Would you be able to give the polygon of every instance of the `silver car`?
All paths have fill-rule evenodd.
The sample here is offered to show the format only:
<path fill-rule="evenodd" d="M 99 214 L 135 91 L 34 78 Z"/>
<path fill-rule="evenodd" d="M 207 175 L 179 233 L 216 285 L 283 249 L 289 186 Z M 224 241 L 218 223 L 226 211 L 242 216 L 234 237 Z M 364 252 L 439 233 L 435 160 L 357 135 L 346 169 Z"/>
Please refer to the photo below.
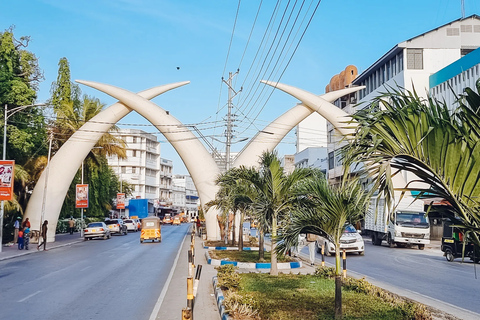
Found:
<path fill-rule="evenodd" d="M 84 230 L 84 240 L 88 240 L 94 238 L 100 237 L 104 239 L 104 240 L 112 238 L 111 237 L 110 229 L 109 229 L 104 222 L 92 222 L 94 223 L 89 223 L 85 229 Z"/>
<path fill-rule="evenodd" d="M 364 240 L 360 234 L 353 225 L 349 224 L 346 227 L 340 239 L 340 249 L 342 252 L 344 248 L 346 252 L 355 252 L 360 255 L 364 255 Z M 334 244 L 327 239 L 323 237 L 318 236 L 316 242 L 315 241 L 317 252 L 320 253 L 322 245 L 326 246 L 325 247 L 325 255 L 330 255 L 335 253 L 335 248 Z"/>
<path fill-rule="evenodd" d="M 132 231 L 137 232 L 138 230 L 138 226 L 137 222 L 133 219 L 128 219 L 124 220 L 124 222 L 127 227 L 128 232 L 129 231 Z"/>

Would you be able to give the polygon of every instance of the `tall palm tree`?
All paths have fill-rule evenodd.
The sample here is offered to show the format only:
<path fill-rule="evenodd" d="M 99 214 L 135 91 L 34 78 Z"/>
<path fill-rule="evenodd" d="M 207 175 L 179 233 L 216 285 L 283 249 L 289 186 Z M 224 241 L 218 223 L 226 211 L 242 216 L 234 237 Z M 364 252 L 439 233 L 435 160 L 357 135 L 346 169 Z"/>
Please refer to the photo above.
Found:
<path fill-rule="evenodd" d="M 290 248 L 298 245 L 298 236 L 302 233 L 314 234 L 327 238 L 335 247 L 335 317 L 338 319 L 342 317 L 341 276 L 341 266 L 340 239 L 348 223 L 355 223 L 365 214 L 369 201 L 369 194 L 363 190 L 358 180 L 354 179 L 341 183 L 340 185 L 330 186 L 325 178 L 317 178 L 309 179 L 304 183 L 299 191 L 306 200 L 303 205 L 298 207 L 292 212 L 291 219 L 288 223 L 281 237 L 281 241 L 277 249 L 280 252 L 286 252 Z"/>
<path fill-rule="evenodd" d="M 276 246 L 278 226 L 280 221 L 289 216 L 290 212 L 297 202 L 297 196 L 296 189 L 306 177 L 308 177 L 313 171 L 306 169 L 296 169 L 290 174 L 285 174 L 277 155 L 276 152 L 264 152 L 260 158 L 260 169 L 247 169 L 243 168 L 244 175 L 239 174 L 239 179 L 243 180 L 248 183 L 254 188 L 256 196 L 253 200 L 252 206 L 255 211 L 259 221 L 260 228 L 264 231 L 268 230 L 271 231 L 272 242 L 271 263 L 270 275 L 278 275 Z"/>
<path fill-rule="evenodd" d="M 480 96 L 468 87 L 457 102 L 458 106 L 452 113 L 445 102 L 438 101 L 430 97 L 426 100 L 419 98 L 415 92 L 391 90 L 374 101 L 369 108 L 356 113 L 353 117 L 359 124 L 354 140 L 345 147 L 345 164 L 350 166 L 360 162 L 365 163 L 365 173 L 374 178 L 375 183 L 374 187 L 385 193 L 387 203 L 392 203 L 393 188 L 391 177 L 403 170 L 413 173 L 418 177 L 418 181 L 425 182 L 429 187 L 415 187 L 412 183 L 400 191 L 420 191 L 420 196 L 426 195 L 445 199 L 451 205 L 435 208 L 471 234 L 474 241 L 480 245 L 479 237 L 480 233 L 480 165 Z M 477 81 L 477 92 L 480 92 L 480 82 Z"/>

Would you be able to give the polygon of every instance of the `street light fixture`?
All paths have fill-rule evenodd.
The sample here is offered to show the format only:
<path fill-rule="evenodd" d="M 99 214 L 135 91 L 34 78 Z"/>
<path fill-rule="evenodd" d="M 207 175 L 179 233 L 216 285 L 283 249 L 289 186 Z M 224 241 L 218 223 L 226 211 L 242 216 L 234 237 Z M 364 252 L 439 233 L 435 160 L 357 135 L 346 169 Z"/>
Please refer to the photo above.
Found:
<path fill-rule="evenodd" d="M 3 146 L 3 153 L 2 160 L 6 160 L 6 147 L 7 125 L 7 120 L 16 113 L 25 109 L 29 107 L 42 106 L 46 106 L 46 104 L 42 103 L 38 104 L 34 104 L 23 106 L 16 107 L 9 110 L 7 108 L 7 104 L 5 104 L 4 109 L 4 123 Z M 2 200 L 0 206 L 0 252 L 2 252 L 3 240 L 3 226 L 4 204 L 4 200 Z"/>

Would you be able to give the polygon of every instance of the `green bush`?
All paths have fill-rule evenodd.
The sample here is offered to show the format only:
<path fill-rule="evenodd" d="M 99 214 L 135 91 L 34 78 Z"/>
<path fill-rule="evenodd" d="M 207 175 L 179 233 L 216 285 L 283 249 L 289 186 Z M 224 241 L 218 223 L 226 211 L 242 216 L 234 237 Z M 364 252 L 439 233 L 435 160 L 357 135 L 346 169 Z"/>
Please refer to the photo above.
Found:
<path fill-rule="evenodd" d="M 255 246 L 258 245 L 258 238 L 253 236 L 249 236 L 249 242 L 251 246 Z"/>
<path fill-rule="evenodd" d="M 226 265 L 220 266 L 219 266 L 215 268 L 217 271 L 218 284 L 222 290 L 225 290 L 236 289 L 239 287 L 240 283 L 240 277 L 239 275 L 236 271 L 238 268 L 233 265 L 229 264 Z"/>
<path fill-rule="evenodd" d="M 324 267 L 320 266 L 315 269 L 315 276 L 317 276 L 324 279 L 333 278 L 335 277 L 335 268 L 331 267 Z"/>
<path fill-rule="evenodd" d="M 83 220 L 79 219 L 73 219 L 75 220 L 75 224 L 74 231 L 78 232 L 88 224 L 92 222 L 100 222 L 105 220 L 102 218 L 94 217 L 90 218 L 88 217 Z M 63 233 L 67 233 L 68 232 L 69 224 L 69 219 L 59 219 L 57 223 L 56 229 L 56 233 L 58 234 Z"/>

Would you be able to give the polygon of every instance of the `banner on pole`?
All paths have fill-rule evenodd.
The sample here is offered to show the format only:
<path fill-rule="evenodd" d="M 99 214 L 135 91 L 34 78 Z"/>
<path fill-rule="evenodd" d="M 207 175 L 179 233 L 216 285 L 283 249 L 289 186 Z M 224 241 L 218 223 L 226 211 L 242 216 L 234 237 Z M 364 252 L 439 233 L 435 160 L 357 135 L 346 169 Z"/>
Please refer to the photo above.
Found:
<path fill-rule="evenodd" d="M 125 193 L 117 193 L 117 203 L 116 208 L 119 209 L 125 209 Z"/>
<path fill-rule="evenodd" d="M 13 187 L 14 167 L 15 161 L 11 160 L 2 160 L 0 163 L 0 200 L 5 200 L 9 201 L 13 199 Z"/>
<path fill-rule="evenodd" d="M 76 208 L 88 208 L 89 203 L 88 194 L 88 184 L 77 184 L 76 187 Z"/>

